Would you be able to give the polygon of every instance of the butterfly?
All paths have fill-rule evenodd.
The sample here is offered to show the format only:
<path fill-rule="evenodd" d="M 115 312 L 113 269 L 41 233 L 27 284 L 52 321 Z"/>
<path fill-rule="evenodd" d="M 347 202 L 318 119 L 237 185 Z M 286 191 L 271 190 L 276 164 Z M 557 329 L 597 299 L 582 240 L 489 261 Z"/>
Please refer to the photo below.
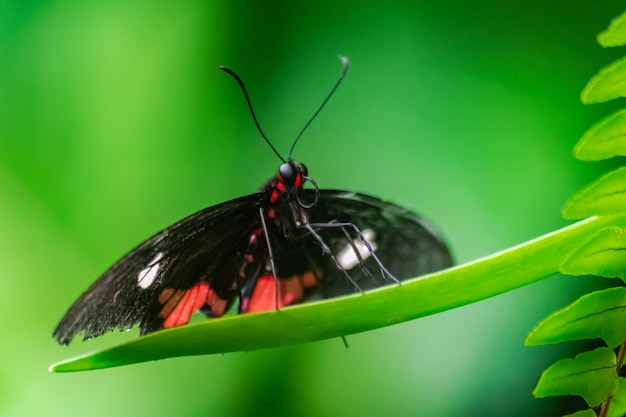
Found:
<path fill-rule="evenodd" d="M 343 64 L 342 74 L 327 97 L 294 141 L 287 159 L 282 158 L 262 131 L 243 83 L 236 73 L 226 67 L 219 67 L 234 77 L 242 89 L 259 132 L 282 162 L 277 173 L 256 193 L 203 209 L 162 230 L 129 252 L 113 265 L 76 300 L 55 328 L 54 335 L 59 344 L 68 345 L 76 335 L 82 333 L 85 340 L 99 336 L 114 329 L 126 330 L 138 325 L 141 335 L 158 330 L 186 324 L 194 313 L 199 311 L 210 317 L 221 317 L 238 301 L 238 313 L 245 313 L 275 309 L 309 300 L 333 297 L 374 288 L 442 269 L 452 265 L 452 258 L 446 243 L 434 226 L 410 210 L 368 195 L 347 191 L 319 189 L 305 165 L 290 158 L 295 144 L 335 91 L 347 73 L 349 60 L 341 56 Z"/>

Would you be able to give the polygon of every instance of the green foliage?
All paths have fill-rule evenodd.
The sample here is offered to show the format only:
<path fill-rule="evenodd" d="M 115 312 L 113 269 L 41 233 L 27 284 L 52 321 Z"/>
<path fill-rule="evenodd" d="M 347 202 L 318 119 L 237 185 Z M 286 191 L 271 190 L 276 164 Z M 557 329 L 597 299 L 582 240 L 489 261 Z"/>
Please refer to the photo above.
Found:
<path fill-rule="evenodd" d="M 591 409 L 586 409 L 588 410 L 583 410 L 575 412 L 575 413 L 564 416 L 565 417 L 597 417 L 596 413 Z"/>
<path fill-rule="evenodd" d="M 617 391 L 613 395 L 610 405 L 611 405 L 609 412 L 607 414 L 608 417 L 620 417 L 626 414 L 626 378 L 619 378 L 619 383 Z"/>
<path fill-rule="evenodd" d="M 621 46 L 626 44 L 626 13 L 624 13 L 612 21 L 607 29 L 599 34 L 597 38 L 598 42 L 601 46 L 606 47 Z"/>
<path fill-rule="evenodd" d="M 599 122 L 586 132 L 574 148 L 574 156 L 580 160 L 595 161 L 605 159 L 620 155 L 625 155 L 626 149 L 626 110 L 619 110 Z"/>
<path fill-rule="evenodd" d="M 581 94 L 582 103 L 589 104 L 605 102 L 616 98 L 626 96 L 626 83 L 624 82 L 626 78 L 626 58 L 622 58 L 603 68 L 589 82 Z"/>
<path fill-rule="evenodd" d="M 574 275 L 597 275 L 607 277 L 620 277 L 623 281 L 626 277 L 626 259 L 623 255 L 626 248 L 626 236 L 623 229 L 618 227 L 610 227 L 599 232 L 589 240 L 585 242 L 570 255 L 563 263 L 561 267 L 561 272 L 565 274 Z"/>
<path fill-rule="evenodd" d="M 581 395 L 590 407 L 597 407 L 617 390 L 618 384 L 618 377 L 615 371 L 616 358 L 612 348 L 599 348 L 593 351 L 580 353 L 573 359 L 563 359 L 550 366 L 542 375 L 533 393 L 537 397 L 543 397 L 559 395 Z"/>
<path fill-rule="evenodd" d="M 537 326 L 530 334 L 526 340 L 526 345 L 534 345 L 549 344 L 575 340 L 600 338 L 606 342 L 607 346 L 614 348 L 626 340 L 626 327 L 622 324 L 626 322 L 626 287 L 617 287 L 586 294 L 566 308 L 551 315 Z"/>
<path fill-rule="evenodd" d="M 591 338 L 603 339 L 607 346 L 579 354 L 573 359 L 561 359 L 544 371 L 533 393 L 537 397 L 564 395 L 581 395 L 590 407 L 598 407 L 599 416 L 622 416 L 626 410 L 625 391 L 623 379 L 618 378 L 623 362 L 626 345 L 626 287 L 617 287 L 584 295 L 569 306 L 547 318 L 532 331 L 525 342 L 528 346 Z M 606 277 L 626 278 L 626 235 L 623 227 L 610 227 L 602 230 L 589 239 L 579 241 L 579 245 L 561 264 L 561 273 L 577 275 L 591 274 Z M 563 209 L 564 218 L 574 219 L 592 216 L 610 216 L 626 212 L 626 168 L 622 167 L 603 176 L 571 197 Z M 607 117 L 587 131 L 575 147 L 574 154 L 577 158 L 594 161 L 626 154 L 626 110 L 620 110 Z M 582 103 L 598 103 L 626 96 L 626 58 L 622 58 L 602 69 L 589 82 L 581 94 Z M 613 20 L 608 29 L 598 36 L 599 43 L 604 47 L 626 45 L 626 13 Z M 579 416 L 596 416 L 594 410 L 586 410 L 573 414 Z M 621 345 L 617 357 L 612 349 Z"/>
<path fill-rule="evenodd" d="M 609 215 L 623 213 L 626 211 L 626 168 L 620 168 L 605 175 L 596 181 L 575 194 L 568 202 L 562 211 L 565 218 L 573 219 L 577 219 L 595 215 Z"/>

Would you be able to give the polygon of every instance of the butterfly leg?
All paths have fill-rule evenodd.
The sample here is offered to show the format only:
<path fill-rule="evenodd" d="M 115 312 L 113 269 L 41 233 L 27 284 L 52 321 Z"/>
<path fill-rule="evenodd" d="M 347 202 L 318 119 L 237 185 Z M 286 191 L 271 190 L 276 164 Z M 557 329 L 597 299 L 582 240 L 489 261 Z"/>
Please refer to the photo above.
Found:
<path fill-rule="evenodd" d="M 377 256 L 369 241 L 365 237 L 358 227 L 352 223 L 331 222 L 327 223 L 310 223 L 306 225 L 308 230 L 315 228 L 319 229 L 328 228 L 339 228 L 343 229 L 345 234 L 345 228 L 352 228 L 356 234 L 376 263 L 384 276 L 388 277 L 393 281 L 399 284 L 401 283 L 394 275 L 390 273 Z M 358 249 L 354 252 L 361 258 Z M 351 243 L 352 248 L 356 249 L 353 243 Z M 334 257 L 335 263 L 339 263 Z"/>
<path fill-rule="evenodd" d="M 358 291 L 362 291 L 358 285 L 339 261 L 332 252 L 321 236 L 314 230 L 313 224 L 306 223 L 302 225 L 304 226 L 318 242 L 322 247 L 323 251 L 329 255 L 339 270 L 341 270 L 349 281 L 353 284 Z"/>
<path fill-rule="evenodd" d="M 340 227 L 341 230 L 346 238 L 346 240 L 350 246 L 357 259 L 360 266 L 363 272 L 371 279 L 373 283 L 376 283 L 376 279 L 367 267 L 364 262 L 363 256 L 361 254 L 354 241 L 345 227 Z M 381 273 L 383 279 L 386 279 L 383 271 L 379 269 Z"/>
<path fill-rule="evenodd" d="M 365 264 L 364 259 L 362 255 L 360 250 L 358 249 L 354 240 L 350 235 L 346 227 L 338 227 L 343 233 L 345 237 L 347 242 L 356 258 L 356 260 L 361 267 L 361 271 L 372 280 L 373 284 L 377 282 L 375 278 Z M 346 265 L 341 260 L 341 255 L 338 260 L 346 270 Z M 383 271 L 379 269 L 381 273 L 383 279 L 386 279 Z M 327 224 L 332 224 L 336 223 L 334 220 Z M 352 269 L 351 265 L 348 269 Z"/>
<path fill-rule="evenodd" d="M 276 310 L 280 309 L 279 308 L 279 296 L 280 292 L 278 276 L 276 270 L 272 248 L 269 236 L 264 212 L 263 207 L 259 207 L 259 212 L 261 223 L 263 230 L 268 250 L 269 260 L 270 265 L 275 282 L 276 292 L 275 290 L 276 297 L 275 295 Z"/>

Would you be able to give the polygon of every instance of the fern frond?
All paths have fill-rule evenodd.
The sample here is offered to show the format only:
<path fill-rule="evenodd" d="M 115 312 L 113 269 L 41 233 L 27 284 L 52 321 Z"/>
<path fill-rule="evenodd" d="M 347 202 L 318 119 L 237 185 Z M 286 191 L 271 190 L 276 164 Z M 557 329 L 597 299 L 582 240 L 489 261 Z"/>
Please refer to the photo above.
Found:
<path fill-rule="evenodd" d="M 626 410 L 626 383 L 619 377 L 626 349 L 626 288 L 620 286 L 584 295 L 569 306 L 551 315 L 537 326 L 529 335 L 526 341 L 527 345 L 547 344 L 590 338 L 603 340 L 607 346 L 592 351 L 579 353 L 574 359 L 561 359 L 544 371 L 533 393 L 537 397 L 561 395 L 580 395 L 592 409 L 577 412 L 571 416 L 622 416 Z M 578 242 L 578 246 L 561 264 L 561 273 L 573 275 L 594 275 L 626 279 L 626 229 L 619 227 L 607 227 L 589 239 Z M 577 219 L 593 216 L 605 217 L 626 213 L 626 166 L 605 175 L 572 196 L 563 209 L 564 218 Z M 574 148 L 574 156 L 582 160 L 593 161 L 626 155 L 626 108 L 610 115 L 589 129 Z M 593 76 L 581 93 L 581 101 L 586 104 L 605 102 L 620 97 L 626 97 L 626 56 L 605 67 Z M 613 20 L 607 29 L 598 35 L 598 42 L 604 47 L 626 45 L 626 12 Z M 617 354 L 613 349 L 619 347 Z"/>

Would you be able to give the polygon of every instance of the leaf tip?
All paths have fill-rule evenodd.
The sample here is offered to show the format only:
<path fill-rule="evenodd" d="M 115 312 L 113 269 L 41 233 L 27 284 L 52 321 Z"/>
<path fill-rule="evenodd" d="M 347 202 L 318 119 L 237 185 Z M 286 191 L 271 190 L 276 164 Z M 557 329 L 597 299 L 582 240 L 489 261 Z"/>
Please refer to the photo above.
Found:
<path fill-rule="evenodd" d="M 622 46 L 626 44 L 626 11 L 619 16 L 613 19 L 610 24 L 608 28 L 598 34 L 596 38 L 598 43 L 603 47 L 607 47 Z"/>

